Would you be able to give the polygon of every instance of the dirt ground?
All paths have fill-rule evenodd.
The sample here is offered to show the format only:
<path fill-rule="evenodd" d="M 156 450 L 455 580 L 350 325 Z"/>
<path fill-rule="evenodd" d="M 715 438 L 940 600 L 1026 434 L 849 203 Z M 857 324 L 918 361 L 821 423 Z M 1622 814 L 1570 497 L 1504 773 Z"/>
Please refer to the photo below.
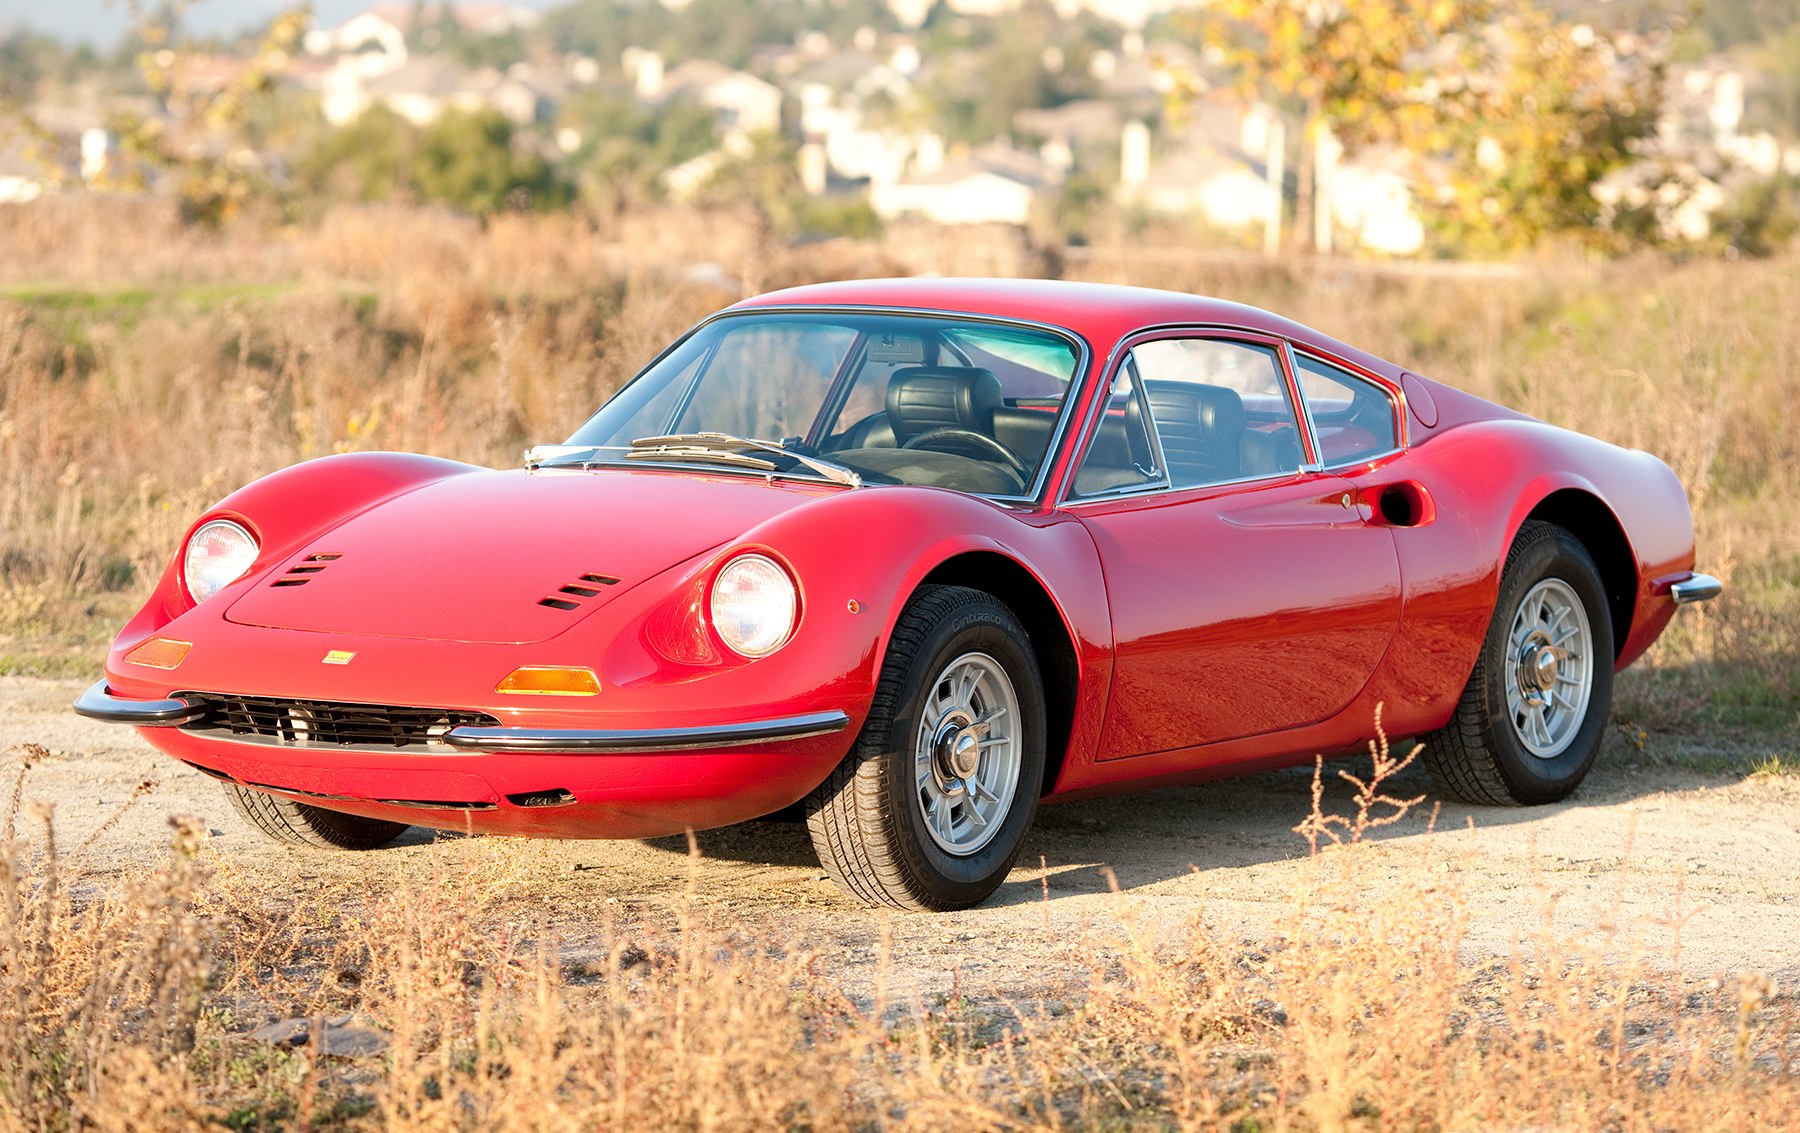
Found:
<path fill-rule="evenodd" d="M 910 916 L 867 910 L 825 879 L 800 823 L 761 822 L 697 835 L 700 857 L 691 859 L 685 839 L 614 842 L 508 842 L 518 852 L 514 880 L 566 929 L 587 914 L 617 924 L 664 919 L 685 892 L 776 941 L 813 949 L 852 986 L 880 976 L 915 994 L 1025 995 L 1077 969 L 1128 920 L 1166 930 L 1201 919 L 1214 938 L 1234 943 L 1265 940 L 1307 869 L 1307 845 L 1291 829 L 1309 810 L 1310 768 L 1041 809 L 1014 875 L 985 906 L 960 913 Z M 1720 745 L 1652 736 L 1643 752 L 1613 735 L 1585 786 L 1562 805 L 1516 810 L 1443 804 L 1430 828 L 1430 804 L 1381 834 L 1369 879 L 1370 894 L 1428 868 L 1456 878 L 1470 917 L 1469 961 L 1507 953 L 1545 932 L 1615 954 L 1643 951 L 1651 964 L 1691 978 L 1753 969 L 1786 981 L 1800 976 L 1800 775 L 1749 773 L 1757 758 L 1776 754 L 1791 769 L 1799 746 L 1792 735 Z M 129 871 L 161 853 L 171 815 L 192 814 L 209 824 L 217 852 L 276 893 L 340 883 L 380 885 L 397 870 L 439 863 L 454 844 L 415 830 L 397 847 L 367 855 L 298 851 L 266 841 L 232 811 L 213 781 L 158 754 L 130 730 L 83 719 L 67 710 L 82 683 L 6 677 L 0 680 L 0 752 L 29 741 L 52 751 L 25 779 L 25 799 L 54 802 L 57 838 L 69 865 L 96 882 Z M 1430 792 L 1424 772 L 1408 769 L 1394 786 L 1396 795 Z M 155 786 L 114 824 L 101 829 L 146 778 Z M 1342 812 L 1349 790 L 1337 783 L 1327 797 Z"/>

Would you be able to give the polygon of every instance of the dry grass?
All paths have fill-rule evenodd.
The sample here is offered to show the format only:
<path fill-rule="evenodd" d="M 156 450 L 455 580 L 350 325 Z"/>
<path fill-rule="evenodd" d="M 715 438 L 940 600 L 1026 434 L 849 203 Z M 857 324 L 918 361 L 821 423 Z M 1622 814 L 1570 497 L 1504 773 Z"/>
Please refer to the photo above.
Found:
<path fill-rule="evenodd" d="M 736 215 L 651 210 L 593 221 L 570 216 L 463 218 L 422 210 L 376 207 L 338 210 L 304 231 L 244 225 L 213 235 L 184 230 L 156 203 L 72 198 L 0 212 L 0 671 L 88 672 L 110 632 L 161 568 L 196 511 L 243 481 L 310 456 L 356 449 L 420 450 L 479 463 L 509 465 L 529 442 L 560 439 L 672 336 L 741 290 L 897 270 L 875 247 L 845 243 L 784 249 Z M 1695 502 L 1703 563 L 1731 585 L 1717 606 L 1682 615 L 1662 645 L 1620 683 L 1618 717 L 1633 735 L 1702 725 L 1793 732 L 1800 722 L 1800 470 L 1800 274 L 1795 261 L 1547 263 L 1493 276 L 1402 276 L 1349 265 L 1271 264 L 1149 247 L 1086 255 L 1068 274 L 1223 295 L 1259 303 L 1544 418 L 1662 455 L 1682 476 Z"/>
<path fill-rule="evenodd" d="M 1346 815 L 1313 812 L 1296 830 L 1316 840 L 1276 933 L 1254 949 L 1219 938 L 1200 917 L 1172 934 L 1150 928 L 1129 896 L 1114 899 L 1122 944 L 1087 947 L 1087 975 L 1024 1005 L 960 996 L 926 1002 L 844 991 L 828 958 L 761 936 L 689 897 L 659 926 L 614 924 L 601 907 L 553 914 L 524 895 L 530 870 L 506 839 L 441 842 L 425 866 L 354 886 L 256 885 L 213 856 L 200 826 L 178 821 L 165 862 L 105 885 L 70 877 L 42 807 L 0 849 L 0 1129 L 334 1129 L 451 1130 L 734 1129 L 1735 1130 L 1800 1128 L 1800 1024 L 1792 992 L 1756 974 L 1699 980 L 1641 947 L 1642 926 L 1616 925 L 1598 939 L 1560 939 L 1547 928 L 1512 955 L 1468 968 L 1459 860 L 1424 838 L 1382 843 L 1363 836 L 1418 802 L 1388 797 L 1387 779 L 1405 765 L 1379 750 Z M 251 1031 L 277 1018 L 296 1018 L 300 1044 L 254 1038 Z"/>

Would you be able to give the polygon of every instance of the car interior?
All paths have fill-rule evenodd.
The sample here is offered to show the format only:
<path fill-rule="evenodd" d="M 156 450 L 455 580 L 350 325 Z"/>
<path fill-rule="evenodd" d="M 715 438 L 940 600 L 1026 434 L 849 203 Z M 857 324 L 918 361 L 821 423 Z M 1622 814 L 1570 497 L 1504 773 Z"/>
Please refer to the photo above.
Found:
<path fill-rule="evenodd" d="M 896 369 L 888 379 L 883 410 L 862 418 L 821 446 L 822 452 L 861 471 L 905 483 L 935 485 L 984 494 L 1017 496 L 1026 490 L 1054 432 L 1061 399 L 1005 398 L 1000 381 L 990 368 L 971 365 L 914 365 Z"/>

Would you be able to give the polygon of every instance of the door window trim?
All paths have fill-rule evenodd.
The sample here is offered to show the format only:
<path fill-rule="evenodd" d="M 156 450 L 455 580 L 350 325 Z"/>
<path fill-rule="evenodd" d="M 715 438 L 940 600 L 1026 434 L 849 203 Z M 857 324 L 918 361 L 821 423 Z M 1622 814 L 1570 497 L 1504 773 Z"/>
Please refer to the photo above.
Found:
<path fill-rule="evenodd" d="M 1310 415 L 1301 396 L 1287 338 L 1246 329 L 1206 325 L 1200 326 L 1162 326 L 1145 328 L 1124 337 L 1114 349 L 1099 393 L 1079 429 L 1072 432 L 1079 442 L 1058 496 L 1058 506 L 1070 506 L 1117 501 L 1160 493 L 1171 495 L 1214 492 L 1253 483 L 1276 482 L 1320 473 Z M 1114 386 L 1136 347 L 1148 342 L 1175 339 L 1220 340 L 1268 349 L 1274 354 L 1301 440 L 1303 463 L 1292 471 L 1244 477 L 1179 488 L 1173 486 L 1165 468 L 1159 468 L 1160 479 L 1152 483 L 1122 486 L 1089 495 L 1075 495 L 1074 484 L 1097 436 Z M 1159 461 L 1166 461 L 1161 452 L 1161 439 L 1147 405 L 1143 409 L 1150 426 Z M 1141 397 L 1141 375 L 1133 382 Z"/>
<path fill-rule="evenodd" d="M 1403 392 L 1393 383 L 1308 345 L 1296 346 L 1291 340 L 1283 339 L 1283 351 L 1293 393 L 1305 407 L 1304 414 L 1312 455 L 1319 462 L 1315 470 L 1322 471 L 1355 467 L 1380 461 L 1405 450 L 1408 446 Z M 1322 452 L 1310 405 L 1299 382 L 1299 359 L 1302 355 L 1371 385 L 1387 399 L 1395 442 L 1394 446 L 1376 453 L 1362 455 L 1350 460 L 1328 465 L 1321 461 Z"/>

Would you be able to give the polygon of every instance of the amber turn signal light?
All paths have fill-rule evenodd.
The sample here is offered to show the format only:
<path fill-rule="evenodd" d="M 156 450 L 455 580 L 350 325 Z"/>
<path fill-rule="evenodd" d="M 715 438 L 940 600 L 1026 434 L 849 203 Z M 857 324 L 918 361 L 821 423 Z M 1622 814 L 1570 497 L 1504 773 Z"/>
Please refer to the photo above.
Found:
<path fill-rule="evenodd" d="M 172 670 L 180 664 L 192 647 L 191 643 L 161 638 L 153 638 L 129 653 L 126 658 L 129 663 L 165 670 Z"/>
<path fill-rule="evenodd" d="M 597 677 L 589 668 L 577 667 L 525 666 L 511 672 L 496 687 L 496 693 L 561 696 L 592 696 L 600 693 L 600 685 Z"/>

